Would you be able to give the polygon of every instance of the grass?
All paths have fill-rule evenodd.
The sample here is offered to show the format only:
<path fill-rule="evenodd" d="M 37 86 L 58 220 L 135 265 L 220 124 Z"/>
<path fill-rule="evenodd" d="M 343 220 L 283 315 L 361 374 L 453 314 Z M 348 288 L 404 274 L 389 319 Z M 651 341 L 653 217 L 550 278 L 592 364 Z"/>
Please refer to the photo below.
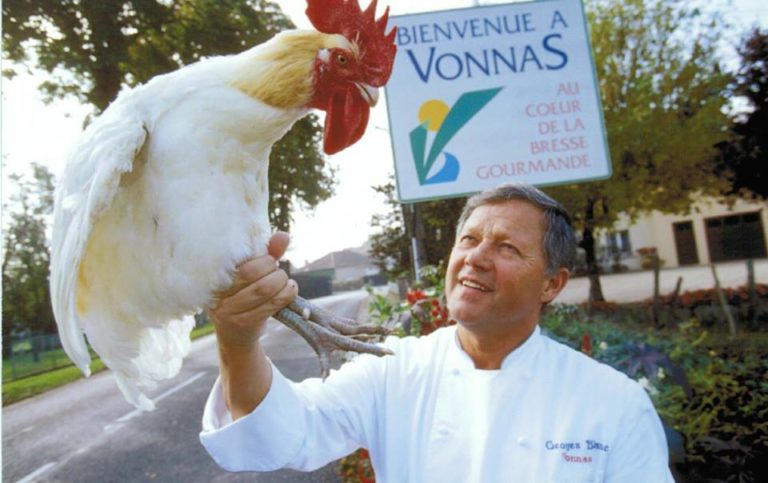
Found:
<path fill-rule="evenodd" d="M 53 350 L 43 351 L 39 353 L 38 361 L 35 361 L 31 352 L 14 355 L 11 360 L 4 360 L 2 370 L 2 381 L 12 381 L 72 365 L 71 361 L 62 348 Z"/>
<path fill-rule="evenodd" d="M 2 384 L 2 405 L 6 406 L 34 396 L 74 381 L 83 377 L 81 371 L 76 367 L 72 365 L 67 367 L 57 369 L 44 373 Z M 91 369 L 93 374 L 103 371 L 106 368 L 100 359 L 94 359 L 91 364 Z"/>
<path fill-rule="evenodd" d="M 67 366 L 55 369 L 39 374 L 3 383 L 2 388 L 2 403 L 3 407 L 51 390 L 79 379 L 83 377 L 81 371 L 71 363 Z M 193 330 L 190 336 L 193 340 L 204 336 L 213 333 L 214 329 L 211 323 Z M 99 358 L 94 358 L 91 364 L 91 369 L 93 374 L 103 371 L 106 367 Z M 3 381 L 6 381 L 6 368 L 4 364 L 3 371 Z"/>

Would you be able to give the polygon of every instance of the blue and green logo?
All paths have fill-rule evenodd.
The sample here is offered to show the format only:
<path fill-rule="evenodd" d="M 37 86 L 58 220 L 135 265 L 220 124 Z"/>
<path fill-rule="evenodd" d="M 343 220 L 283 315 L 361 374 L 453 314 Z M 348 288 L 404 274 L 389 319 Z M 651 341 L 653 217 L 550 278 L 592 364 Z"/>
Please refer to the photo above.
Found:
<path fill-rule="evenodd" d="M 470 120 L 498 94 L 502 87 L 490 89 L 468 92 L 462 95 L 451 108 L 444 101 L 437 99 L 428 100 L 421 105 L 418 114 L 420 125 L 410 132 L 410 143 L 420 185 L 425 185 L 452 182 L 458 178 L 460 170 L 459 160 L 452 154 L 443 150 L 449 142 L 459 131 Z M 444 165 L 436 174 L 428 176 L 441 151 L 444 155 Z M 425 158 L 428 130 L 436 133 L 427 157 Z"/>

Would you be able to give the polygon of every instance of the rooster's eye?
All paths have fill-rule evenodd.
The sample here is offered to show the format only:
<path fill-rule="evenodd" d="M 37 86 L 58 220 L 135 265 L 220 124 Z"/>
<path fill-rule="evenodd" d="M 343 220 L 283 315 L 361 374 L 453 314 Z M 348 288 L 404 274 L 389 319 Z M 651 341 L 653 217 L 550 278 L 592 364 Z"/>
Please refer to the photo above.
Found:
<path fill-rule="evenodd" d="M 342 65 L 342 66 L 347 64 L 348 62 L 348 60 L 346 56 L 342 54 L 337 54 L 336 59 L 338 63 L 338 64 Z"/>

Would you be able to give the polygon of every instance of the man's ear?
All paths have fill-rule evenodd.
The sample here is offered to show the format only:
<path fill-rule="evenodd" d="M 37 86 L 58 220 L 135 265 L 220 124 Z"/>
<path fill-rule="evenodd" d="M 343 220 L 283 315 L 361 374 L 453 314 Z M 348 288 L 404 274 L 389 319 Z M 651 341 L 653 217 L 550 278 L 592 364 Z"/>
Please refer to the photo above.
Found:
<path fill-rule="evenodd" d="M 570 276 L 569 270 L 565 268 L 559 268 L 556 273 L 551 276 L 545 281 L 545 285 L 541 295 L 541 301 L 544 305 L 555 299 L 557 295 L 561 292 L 566 285 Z"/>

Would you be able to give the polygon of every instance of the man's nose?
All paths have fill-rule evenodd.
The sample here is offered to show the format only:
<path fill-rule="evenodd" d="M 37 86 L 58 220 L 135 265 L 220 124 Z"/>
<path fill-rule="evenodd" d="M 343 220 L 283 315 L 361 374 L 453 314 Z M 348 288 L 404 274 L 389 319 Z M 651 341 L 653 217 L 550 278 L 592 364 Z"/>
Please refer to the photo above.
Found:
<path fill-rule="evenodd" d="M 487 241 L 483 241 L 470 249 L 465 258 L 465 264 L 482 269 L 487 270 L 490 268 L 492 262 L 491 255 L 492 243 Z"/>

